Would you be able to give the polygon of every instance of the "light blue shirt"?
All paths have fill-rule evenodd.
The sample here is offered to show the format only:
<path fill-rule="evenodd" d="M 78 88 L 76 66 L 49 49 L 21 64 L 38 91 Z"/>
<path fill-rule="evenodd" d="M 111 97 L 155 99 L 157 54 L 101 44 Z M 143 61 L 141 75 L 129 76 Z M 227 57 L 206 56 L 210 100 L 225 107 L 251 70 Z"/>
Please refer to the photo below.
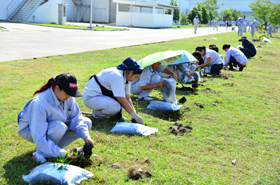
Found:
<path fill-rule="evenodd" d="M 48 138 L 46 134 L 48 130 L 48 123 L 54 120 L 58 120 L 64 123 L 69 122 L 69 129 L 76 133 L 80 138 L 85 139 L 89 135 L 88 130 L 87 124 L 83 122 L 82 115 L 75 99 L 76 98 L 71 97 L 65 101 L 61 102 L 57 99 L 51 87 L 48 89 L 40 93 L 27 103 L 19 116 L 18 122 L 19 126 L 19 132 L 29 126 L 31 135 L 35 145 L 36 145 L 39 150 L 53 157 L 58 157 L 61 153 L 63 157 L 67 151 L 57 146 L 53 141 Z"/>
<path fill-rule="evenodd" d="M 247 59 L 245 55 L 238 49 L 232 47 L 228 48 L 228 49 L 226 53 L 226 57 L 224 62 L 224 66 L 228 66 L 230 59 L 231 56 L 233 56 L 235 60 L 245 66 L 247 63 Z"/>
<path fill-rule="evenodd" d="M 269 25 L 268 29 L 271 33 L 273 27 L 271 26 L 273 25 Z"/>

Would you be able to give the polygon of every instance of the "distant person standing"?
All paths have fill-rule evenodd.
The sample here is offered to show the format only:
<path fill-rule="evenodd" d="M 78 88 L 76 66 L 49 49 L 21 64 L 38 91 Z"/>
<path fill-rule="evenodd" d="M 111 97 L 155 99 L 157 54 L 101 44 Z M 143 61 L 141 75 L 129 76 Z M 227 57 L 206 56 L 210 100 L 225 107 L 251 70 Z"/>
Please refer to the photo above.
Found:
<path fill-rule="evenodd" d="M 225 22 L 226 27 L 226 31 L 227 31 L 229 23 L 228 18 Z"/>
<path fill-rule="evenodd" d="M 232 30 L 235 30 L 235 21 L 233 19 L 231 22 L 232 26 Z"/>
<path fill-rule="evenodd" d="M 251 25 L 250 28 L 251 26 L 251 34 L 253 38 L 254 36 L 254 34 L 256 30 L 257 24 L 258 23 L 254 20 Z"/>
<path fill-rule="evenodd" d="M 200 22 L 198 18 L 198 16 L 197 16 L 193 19 L 194 29 L 194 30 L 195 35 L 197 33 L 198 23 Z"/>
<path fill-rule="evenodd" d="M 247 30 L 247 19 L 245 19 L 243 32 L 246 32 Z"/>
<path fill-rule="evenodd" d="M 218 19 L 214 20 L 214 26 L 213 30 L 215 30 L 215 28 L 218 32 Z"/>
<path fill-rule="evenodd" d="M 247 23 L 248 28 L 248 32 L 252 31 L 251 30 L 251 24 L 252 24 L 249 20 Z"/>
<path fill-rule="evenodd" d="M 273 28 L 271 24 L 269 22 L 268 26 L 269 24 L 268 28 L 267 37 L 269 33 L 270 37 L 272 37 L 272 30 Z"/>
<path fill-rule="evenodd" d="M 211 24 L 211 20 L 208 20 L 208 25 L 210 28 Z"/>
<path fill-rule="evenodd" d="M 238 32 L 238 36 L 243 36 L 243 32 L 244 26 L 243 21 L 242 23 L 241 18 L 239 18 L 238 22 L 237 20 Z"/>

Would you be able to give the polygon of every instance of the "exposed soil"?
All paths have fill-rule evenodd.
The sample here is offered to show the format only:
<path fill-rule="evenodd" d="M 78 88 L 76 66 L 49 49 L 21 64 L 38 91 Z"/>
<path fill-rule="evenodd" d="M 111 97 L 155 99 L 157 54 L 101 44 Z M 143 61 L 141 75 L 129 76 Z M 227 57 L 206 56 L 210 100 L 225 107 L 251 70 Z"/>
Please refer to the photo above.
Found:
<path fill-rule="evenodd" d="M 196 102 L 192 105 L 195 106 L 197 106 L 201 108 L 205 108 L 203 107 L 206 106 L 206 104 L 201 104 Z"/>
<path fill-rule="evenodd" d="M 183 87 L 181 88 L 177 88 L 177 90 L 184 91 L 189 91 L 194 92 L 199 91 L 195 88 L 187 87 Z"/>
<path fill-rule="evenodd" d="M 216 94 L 222 93 L 221 92 L 213 90 L 211 88 L 207 88 L 203 90 L 200 90 L 203 92 Z"/>
<path fill-rule="evenodd" d="M 74 149 L 74 152 L 76 152 L 78 156 L 79 155 L 82 153 L 82 156 L 79 158 L 71 161 L 71 164 L 77 166 L 81 167 L 82 168 L 88 167 L 93 165 L 93 162 L 89 159 L 92 154 L 92 152 L 93 146 L 87 145 L 86 142 L 83 148 L 83 149 L 79 147 Z"/>
<path fill-rule="evenodd" d="M 135 119 L 133 118 L 129 121 L 132 123 L 137 123 Z"/>
<path fill-rule="evenodd" d="M 230 83 L 221 84 L 224 86 L 234 86 L 238 84 Z"/>
<path fill-rule="evenodd" d="M 147 177 L 154 177 L 154 175 L 149 171 L 151 170 L 143 169 L 142 169 L 136 166 L 132 166 L 128 169 L 127 176 L 131 179 L 136 180 L 143 179 Z"/>
<path fill-rule="evenodd" d="M 188 100 L 184 97 L 182 97 L 179 101 L 179 103 L 183 104 L 184 103 Z"/>
<path fill-rule="evenodd" d="M 112 164 L 111 167 L 115 169 L 119 169 L 121 165 L 119 164 L 121 163 L 116 162 Z"/>
<path fill-rule="evenodd" d="M 186 132 L 187 133 L 191 132 L 193 128 L 191 126 L 187 125 L 183 126 L 183 125 L 177 122 L 176 122 L 171 126 L 169 128 L 170 132 L 175 135 L 179 135 L 183 136 Z"/>

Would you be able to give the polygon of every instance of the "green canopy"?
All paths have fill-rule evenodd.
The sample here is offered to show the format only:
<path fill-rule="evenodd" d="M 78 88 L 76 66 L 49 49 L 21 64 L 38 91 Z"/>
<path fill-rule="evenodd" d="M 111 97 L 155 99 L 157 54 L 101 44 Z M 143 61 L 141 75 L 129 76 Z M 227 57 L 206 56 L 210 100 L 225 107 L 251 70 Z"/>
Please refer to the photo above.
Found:
<path fill-rule="evenodd" d="M 166 51 L 164 52 L 158 52 L 147 56 L 139 61 L 140 65 L 144 68 L 153 64 L 157 62 L 161 62 L 162 64 L 166 66 L 175 61 L 181 58 L 182 52 L 183 51 Z"/>

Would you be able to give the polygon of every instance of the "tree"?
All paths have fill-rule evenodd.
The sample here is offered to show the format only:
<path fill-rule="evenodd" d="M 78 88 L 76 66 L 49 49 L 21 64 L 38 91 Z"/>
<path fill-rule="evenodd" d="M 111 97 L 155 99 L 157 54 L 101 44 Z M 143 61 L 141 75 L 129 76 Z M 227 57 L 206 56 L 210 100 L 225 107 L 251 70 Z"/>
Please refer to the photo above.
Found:
<path fill-rule="evenodd" d="M 252 16 L 254 16 L 256 20 L 261 21 L 259 22 L 264 22 L 268 20 L 272 10 L 273 4 L 270 0 L 257 0 L 256 2 L 252 3 L 250 3 L 249 7 L 251 8 L 253 12 Z"/>
<path fill-rule="evenodd" d="M 177 0 L 173 1 L 175 0 L 171 0 L 170 5 L 175 6 L 177 6 L 177 9 L 174 9 L 173 16 L 173 20 L 176 24 L 179 20 L 180 18 L 179 14 L 180 16 L 180 9 L 177 3 Z M 166 10 L 165 14 L 171 14 L 171 10 L 167 9 L 169 10 Z"/>
<path fill-rule="evenodd" d="M 210 16 L 209 16 L 208 12 L 205 7 L 204 5 L 202 8 L 202 18 L 201 23 L 203 24 L 207 24 Z"/>
<path fill-rule="evenodd" d="M 210 20 L 213 20 L 214 16 L 213 18 L 213 14 L 210 10 L 209 15 Z"/>
<path fill-rule="evenodd" d="M 272 27 L 276 27 L 279 23 L 280 25 L 280 15 L 279 17 L 280 13 L 280 4 L 278 3 L 276 3 L 271 9 L 271 13 L 268 19 L 268 21 L 274 26 Z"/>
<path fill-rule="evenodd" d="M 218 0 L 205 0 L 207 1 L 203 1 L 202 4 L 203 5 L 204 5 L 206 9 L 209 13 L 212 12 L 212 14 L 214 16 L 210 19 L 212 20 L 213 17 L 216 18 L 215 17 L 217 18 L 219 14 L 217 10 L 220 8 L 220 5 L 218 5 Z"/>
<path fill-rule="evenodd" d="M 193 20 L 197 15 L 200 21 L 202 20 L 202 16 L 200 12 L 198 11 L 197 7 L 193 7 L 193 8 L 189 13 L 187 17 L 188 17 L 189 22 L 192 22 L 193 24 Z"/>
<path fill-rule="evenodd" d="M 181 18 L 180 22 L 182 25 L 186 25 L 187 23 L 187 19 L 188 19 L 187 15 L 185 15 L 182 11 L 181 16 Z"/>
<path fill-rule="evenodd" d="M 221 16 L 223 19 L 224 20 L 228 20 L 226 19 L 231 20 L 236 20 L 240 17 L 243 17 L 244 16 L 242 12 L 240 11 L 236 11 L 238 10 L 230 8 L 228 9 L 223 9 L 221 12 Z"/>

